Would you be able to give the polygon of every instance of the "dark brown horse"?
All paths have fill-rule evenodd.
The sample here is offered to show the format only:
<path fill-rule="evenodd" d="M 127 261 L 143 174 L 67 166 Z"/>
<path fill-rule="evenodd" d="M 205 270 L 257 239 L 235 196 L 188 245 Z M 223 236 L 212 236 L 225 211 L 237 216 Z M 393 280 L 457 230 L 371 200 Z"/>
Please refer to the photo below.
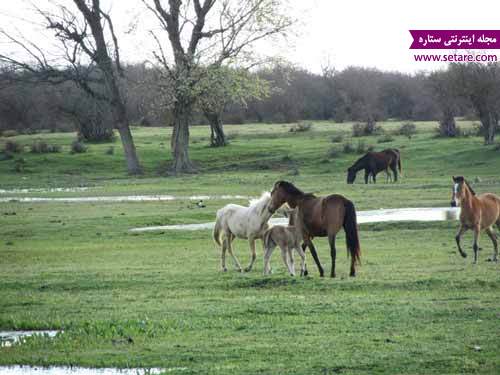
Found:
<path fill-rule="evenodd" d="M 365 169 L 365 174 L 364 178 L 367 185 L 371 176 L 375 184 L 376 182 L 376 176 L 379 172 L 384 171 L 390 176 L 388 170 L 391 169 L 393 173 L 395 183 L 398 178 L 398 168 L 400 173 L 402 172 L 400 151 L 397 149 L 387 149 L 380 152 L 369 152 L 355 162 L 347 171 L 347 183 L 350 184 L 354 183 L 358 170 Z"/>
<path fill-rule="evenodd" d="M 350 276 L 355 276 L 355 267 L 360 259 L 360 248 L 355 207 L 351 201 L 340 195 L 331 195 L 324 197 L 317 197 L 312 194 L 306 194 L 287 181 L 277 181 L 271 193 L 271 202 L 268 209 L 273 212 L 286 202 L 292 208 L 298 207 L 297 220 L 296 226 L 302 233 L 303 240 L 302 247 L 303 250 L 308 247 L 319 270 L 320 276 L 324 276 L 324 270 L 321 264 L 312 241 L 313 237 L 328 237 L 330 248 L 332 264 L 331 273 L 331 277 L 335 277 L 336 248 L 335 243 L 336 234 L 343 227 L 346 234 L 346 240 L 348 252 L 351 256 Z"/>

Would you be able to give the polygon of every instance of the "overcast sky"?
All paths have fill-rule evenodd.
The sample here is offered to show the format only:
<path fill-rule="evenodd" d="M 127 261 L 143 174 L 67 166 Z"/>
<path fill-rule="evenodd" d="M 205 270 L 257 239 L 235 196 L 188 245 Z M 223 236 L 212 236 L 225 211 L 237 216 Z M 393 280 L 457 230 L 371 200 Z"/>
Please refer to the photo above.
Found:
<path fill-rule="evenodd" d="M 423 0 L 413 2 L 380 0 L 374 1 L 351 0 L 347 1 L 329 0 L 290 0 L 291 12 L 300 21 L 297 29 L 297 37 L 291 39 L 288 44 L 282 43 L 264 48 L 314 72 L 320 72 L 322 64 L 328 62 L 339 70 L 351 65 L 414 73 L 421 70 L 431 70 L 441 67 L 435 63 L 414 62 L 409 46 L 412 40 L 408 29 L 500 29 L 500 0 L 453 1 Z M 110 9 L 120 36 L 120 45 L 123 60 L 136 62 L 151 58 L 151 51 L 154 46 L 147 34 L 148 30 L 157 27 L 155 20 L 149 17 L 140 0 L 100 0 Z M 43 47 L 54 48 L 53 40 L 41 27 L 41 19 L 35 15 L 28 1 L 0 0 L 0 27 L 10 32 L 20 33 Z M 125 34 L 136 16 L 141 16 L 144 20 L 133 34 Z M 13 47 L 0 41 L 0 48 L 3 53 L 13 51 Z M 33 0 L 42 8 L 45 0 Z"/>

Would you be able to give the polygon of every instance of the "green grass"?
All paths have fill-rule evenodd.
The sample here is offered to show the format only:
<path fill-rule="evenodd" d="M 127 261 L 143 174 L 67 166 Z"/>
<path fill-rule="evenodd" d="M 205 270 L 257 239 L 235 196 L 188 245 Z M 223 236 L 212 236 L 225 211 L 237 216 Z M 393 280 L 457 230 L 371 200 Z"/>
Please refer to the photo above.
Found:
<path fill-rule="evenodd" d="M 309 278 L 288 277 L 276 251 L 272 260 L 274 275 L 262 277 L 262 254 L 253 273 L 219 272 L 219 254 L 208 231 L 129 234 L 130 227 L 212 221 L 216 210 L 228 201 L 206 200 L 207 208 L 199 209 L 189 201 L 168 202 L 92 203 L 0 203 L 0 329 L 62 329 L 66 332 L 54 339 L 34 337 L 22 345 L 0 349 L 0 364 L 70 364 L 88 366 L 151 367 L 187 367 L 182 373 L 302 374 L 373 373 L 424 374 L 499 373 L 500 315 L 500 266 L 485 262 L 493 248 L 485 235 L 481 240 L 480 264 L 473 265 L 456 254 L 454 239 L 457 222 L 423 223 L 379 223 L 359 226 L 363 255 L 357 278 L 348 278 L 348 260 L 343 251 L 339 251 L 337 266 L 338 279 L 320 278 L 312 261 L 308 256 Z M 118 146 L 114 155 L 103 154 L 108 145 L 90 145 L 88 154 L 70 155 L 67 150 L 73 136 L 66 134 L 45 134 L 41 136 L 66 148 L 61 154 L 39 155 L 24 154 L 29 172 L 22 174 L 12 171 L 13 161 L 0 161 L 1 188 L 91 185 L 91 190 L 74 193 L 36 193 L 15 195 L 62 196 L 153 194 L 259 194 L 280 178 L 292 180 L 307 191 L 343 193 L 354 201 L 358 209 L 413 206 L 441 206 L 449 204 L 452 173 L 482 180 L 474 185 L 478 192 L 500 192 L 500 153 L 482 145 L 481 138 L 435 139 L 431 123 L 416 123 L 420 133 L 410 140 L 396 135 L 393 142 L 376 145 L 376 137 L 364 137 L 365 144 L 402 149 L 404 176 L 401 184 L 361 185 L 346 186 L 344 170 L 358 155 L 350 154 L 327 160 L 331 135 L 344 131 L 346 143 L 351 125 L 316 123 L 310 132 L 290 134 L 286 125 L 227 126 L 227 133 L 239 133 L 227 149 L 206 148 L 208 130 L 203 127 L 193 128 L 192 156 L 202 172 L 195 176 L 163 177 L 157 173 L 160 165 L 169 162 L 167 132 L 163 129 L 135 129 L 135 138 L 147 173 L 143 178 L 126 177 Z M 326 239 L 315 239 L 320 257 L 328 271 L 329 255 Z M 236 240 L 236 252 L 243 264 L 250 261 L 246 241 Z M 29 144 L 35 136 L 18 136 L 16 140 Z M 470 255 L 471 234 L 463 239 Z M 338 241 L 339 250 L 345 245 L 342 233 Z M 291 166 L 299 169 L 299 175 L 290 175 Z M 400 124 L 382 124 L 394 130 Z"/>

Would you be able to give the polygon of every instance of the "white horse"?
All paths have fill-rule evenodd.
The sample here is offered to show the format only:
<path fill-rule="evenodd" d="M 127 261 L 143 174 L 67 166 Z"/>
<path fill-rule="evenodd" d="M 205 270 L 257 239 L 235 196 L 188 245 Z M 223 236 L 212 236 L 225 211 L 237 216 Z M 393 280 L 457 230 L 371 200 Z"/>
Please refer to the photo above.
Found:
<path fill-rule="evenodd" d="M 215 225 L 213 233 L 213 238 L 216 244 L 222 248 L 221 259 L 221 266 L 223 271 L 227 271 L 226 264 L 226 250 L 232 256 L 237 270 L 241 272 L 242 268 L 232 249 L 232 242 L 236 237 L 249 240 L 251 255 L 250 264 L 245 269 L 246 272 L 250 272 L 256 259 L 256 254 L 255 243 L 256 239 L 262 239 L 264 234 L 268 228 L 268 221 L 274 212 L 270 210 L 269 205 L 271 201 L 271 197 L 269 192 L 265 192 L 259 199 L 250 200 L 249 207 L 233 204 L 229 204 L 217 211 Z"/>

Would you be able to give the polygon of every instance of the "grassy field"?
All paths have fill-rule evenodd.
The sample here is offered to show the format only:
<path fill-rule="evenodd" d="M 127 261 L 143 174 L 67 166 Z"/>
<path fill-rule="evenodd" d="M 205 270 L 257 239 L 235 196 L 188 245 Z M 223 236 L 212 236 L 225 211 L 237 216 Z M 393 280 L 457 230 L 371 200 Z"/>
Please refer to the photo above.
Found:
<path fill-rule="evenodd" d="M 191 201 L 108 203 L 0 203 L 0 329 L 63 329 L 65 333 L 54 339 L 34 338 L 21 345 L 0 349 L 0 364 L 68 364 L 88 366 L 151 367 L 171 368 L 173 373 L 310 374 L 444 374 L 475 373 L 498 374 L 500 370 L 500 265 L 484 262 L 493 249 L 487 236 L 482 236 L 479 265 L 457 256 L 454 240 L 457 222 L 362 224 L 360 230 L 363 256 L 357 279 L 348 278 L 348 259 L 341 251 L 337 264 L 338 279 L 320 278 L 309 256 L 310 278 L 288 277 L 277 254 L 273 258 L 274 275 L 263 277 L 261 250 L 253 273 L 219 272 L 219 254 L 208 231 L 185 232 L 175 231 L 129 234 L 127 229 L 140 226 L 212 221 L 216 210 L 229 201 L 206 200 L 207 208 L 197 208 Z M 480 137 L 440 139 L 434 137 L 435 123 L 417 123 L 418 134 L 411 138 L 396 135 L 392 142 L 378 143 L 379 136 L 349 139 L 350 124 L 319 123 L 305 133 L 289 133 L 289 125 L 226 126 L 232 144 L 224 149 L 209 149 L 207 127 L 193 127 L 191 154 L 199 169 L 199 174 L 171 178 L 165 174 L 169 160 L 168 130 L 159 128 L 135 129 L 134 134 L 146 174 L 139 178 L 126 177 L 119 142 L 114 143 L 114 155 L 104 153 L 111 144 L 91 144 L 87 154 L 70 155 L 71 134 L 43 134 L 9 138 L 29 146 L 36 137 L 63 146 L 62 153 L 35 155 L 25 151 L 26 171 L 14 172 L 14 160 L 0 161 L 0 189 L 87 186 L 89 190 L 74 192 L 55 192 L 2 193 L 0 197 L 127 195 L 139 194 L 208 195 L 238 194 L 255 196 L 270 188 L 277 179 L 288 179 L 309 192 L 346 194 L 361 209 L 449 205 L 452 175 L 462 174 L 469 178 L 478 192 L 500 192 L 500 153 L 494 146 L 484 147 Z M 345 185 L 345 169 L 360 155 L 338 152 L 350 140 L 356 147 L 359 140 L 376 148 L 397 147 L 402 151 L 404 176 L 401 183 L 368 185 Z M 329 270 L 329 253 L 325 239 L 315 240 L 321 260 Z M 236 251 L 243 264 L 250 259 L 245 241 L 236 241 Z M 400 123 L 382 123 L 387 132 L 393 132 Z M 342 143 L 331 143 L 332 136 L 344 134 Z M 470 255 L 471 234 L 463 238 Z M 472 126 L 467 122 L 460 122 L 462 129 Z M 340 250 L 344 243 L 343 234 L 338 242 Z M 0 150 L 6 138 L 0 138 Z M 332 146 L 336 152 L 329 158 Z"/>

